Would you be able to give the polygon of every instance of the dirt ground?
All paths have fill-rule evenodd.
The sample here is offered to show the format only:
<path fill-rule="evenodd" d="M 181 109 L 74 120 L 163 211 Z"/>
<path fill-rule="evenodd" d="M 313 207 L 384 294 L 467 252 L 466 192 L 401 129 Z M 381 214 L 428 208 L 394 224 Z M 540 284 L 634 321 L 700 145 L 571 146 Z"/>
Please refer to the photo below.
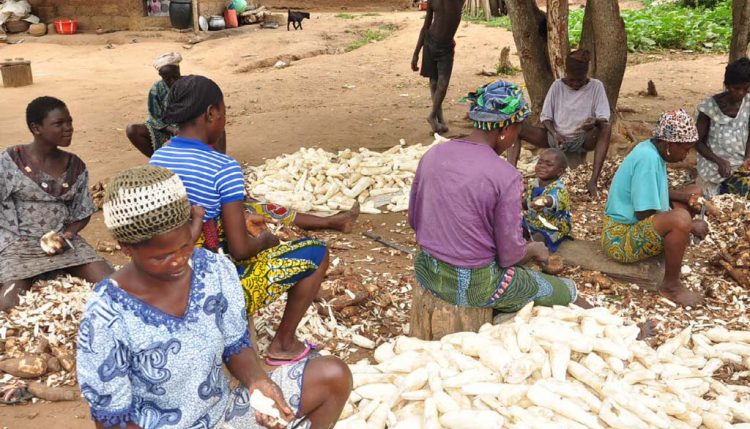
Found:
<path fill-rule="evenodd" d="M 248 26 L 220 37 L 186 48 L 189 36 L 171 32 L 116 33 L 104 35 L 50 36 L 39 38 L 12 36 L 11 41 L 25 40 L 22 44 L 0 45 L 0 58 L 23 57 L 32 61 L 35 83 L 31 87 L 0 89 L 0 149 L 31 140 L 23 118 L 26 104 L 36 96 L 53 95 L 65 100 L 73 114 L 76 130 L 71 149 L 87 163 L 93 183 L 146 161 L 127 141 L 124 130 L 127 123 L 144 121 L 146 114 L 146 97 L 149 87 L 158 77 L 150 64 L 156 54 L 173 50 L 183 53 L 182 73 L 204 74 L 217 81 L 224 90 L 229 111 L 228 125 L 229 154 L 252 165 L 303 146 L 333 149 L 365 147 L 379 149 L 393 146 L 402 138 L 411 143 L 432 141 L 426 119 L 430 103 L 427 82 L 411 71 L 408 65 L 424 14 L 403 9 L 404 2 L 387 1 L 375 8 L 380 12 L 347 20 L 335 17 L 335 12 L 314 12 L 304 31 L 262 30 Z M 640 64 L 628 66 L 620 100 L 625 126 L 638 140 L 648 137 L 654 120 L 665 108 L 684 107 L 693 112 L 699 99 L 721 89 L 725 56 L 667 54 L 637 57 Z M 476 75 L 483 69 L 493 69 L 503 46 L 514 46 L 510 31 L 463 23 L 458 32 L 454 77 L 444 106 L 451 130 L 449 136 L 469 132 L 464 119 L 466 108 L 458 99 L 491 78 Z M 84 403 L 74 402 L 0 408 L 0 428 L 25 429 L 45 427 L 92 428 Z M 386 40 L 346 53 L 344 49 L 366 29 L 379 27 L 384 24 L 395 24 L 399 29 Z M 412 237 L 390 233 L 391 227 L 404 218 L 401 214 L 384 217 L 364 217 L 373 224 L 375 231 L 409 243 Z M 108 238 L 98 213 L 83 234 L 93 244 Z M 313 10 L 338 10 L 334 2 L 311 2 L 295 1 L 292 7 L 316 6 Z M 382 256 L 367 268 L 375 270 L 394 269 L 394 258 Z M 649 99 L 640 95 L 649 79 L 654 80 L 660 96 Z M 618 137 L 612 152 L 623 153 L 632 145 L 623 137 Z M 292 64 L 283 70 L 271 67 L 279 58 Z M 106 255 L 115 263 L 123 263 L 121 255 Z M 396 267 L 405 270 L 410 262 L 401 260 Z M 509 79 L 522 82 L 520 74 Z"/>

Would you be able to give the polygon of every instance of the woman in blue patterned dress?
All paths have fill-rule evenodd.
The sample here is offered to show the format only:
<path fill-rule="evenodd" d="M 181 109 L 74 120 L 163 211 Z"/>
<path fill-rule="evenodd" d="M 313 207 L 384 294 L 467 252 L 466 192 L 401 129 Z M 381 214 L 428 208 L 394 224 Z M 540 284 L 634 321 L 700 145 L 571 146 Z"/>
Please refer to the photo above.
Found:
<path fill-rule="evenodd" d="M 310 356 L 296 363 L 280 367 L 267 375 L 251 345 L 239 279 L 232 263 L 223 256 L 194 246 L 188 219 L 191 212 L 185 189 L 178 177 L 161 167 L 143 166 L 126 171 L 114 179 L 108 188 L 104 206 L 105 224 L 131 259 L 130 263 L 97 285 L 87 305 L 79 330 L 77 353 L 78 380 L 97 428 L 119 427 L 148 429 L 167 428 L 281 428 L 277 421 L 253 411 L 250 405 L 250 393 L 256 389 L 274 400 L 284 420 L 301 422 L 299 427 L 328 428 L 335 423 L 351 391 L 351 375 L 344 362 L 332 357 Z M 231 389 L 222 364 L 241 382 L 239 388 Z"/>

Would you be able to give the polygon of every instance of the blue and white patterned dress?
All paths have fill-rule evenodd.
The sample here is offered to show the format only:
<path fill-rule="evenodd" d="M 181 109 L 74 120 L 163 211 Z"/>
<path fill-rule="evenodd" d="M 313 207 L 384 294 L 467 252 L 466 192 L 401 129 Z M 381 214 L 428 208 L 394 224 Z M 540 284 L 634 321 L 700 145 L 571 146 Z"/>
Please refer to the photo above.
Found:
<path fill-rule="evenodd" d="M 78 336 L 77 369 L 81 392 L 90 405 L 92 418 L 107 427 L 132 422 L 144 429 L 171 428 L 207 429 L 219 427 L 252 428 L 260 427 L 254 420 L 254 411 L 249 407 L 249 391 L 243 385 L 232 392 L 222 366 L 231 356 L 251 346 L 242 290 L 235 267 L 226 257 L 198 248 L 190 258 L 193 271 L 187 308 L 183 317 L 174 317 L 130 295 L 110 279 L 105 279 L 95 287 L 82 319 Z M 282 389 L 293 410 L 299 409 L 303 376 L 307 359 L 295 364 L 281 367 L 269 375 Z"/>

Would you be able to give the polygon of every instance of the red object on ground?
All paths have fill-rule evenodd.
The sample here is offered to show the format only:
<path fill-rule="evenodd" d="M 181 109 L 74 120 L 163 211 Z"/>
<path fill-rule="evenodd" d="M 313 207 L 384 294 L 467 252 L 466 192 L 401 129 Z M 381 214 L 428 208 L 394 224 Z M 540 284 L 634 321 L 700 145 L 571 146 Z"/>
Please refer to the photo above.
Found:
<path fill-rule="evenodd" d="M 226 28 L 236 28 L 239 26 L 238 21 L 236 10 L 232 9 L 226 9 L 224 12 L 224 17 Z"/>
<path fill-rule="evenodd" d="M 420 1 L 419 6 L 419 10 L 422 11 L 426 11 L 428 7 L 428 2 L 426 1 Z"/>
<path fill-rule="evenodd" d="M 75 34 L 77 31 L 77 20 L 57 20 L 54 21 L 56 32 L 59 34 Z"/>

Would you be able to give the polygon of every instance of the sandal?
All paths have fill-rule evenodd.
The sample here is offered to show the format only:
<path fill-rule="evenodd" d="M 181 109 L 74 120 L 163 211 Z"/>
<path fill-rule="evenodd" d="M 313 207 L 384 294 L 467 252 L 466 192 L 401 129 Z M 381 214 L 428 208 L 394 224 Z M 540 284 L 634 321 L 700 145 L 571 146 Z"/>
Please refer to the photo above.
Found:
<path fill-rule="evenodd" d="M 293 364 L 298 362 L 304 359 L 309 356 L 312 351 L 317 349 L 317 345 L 311 343 L 306 340 L 304 342 L 305 348 L 299 355 L 291 359 L 278 359 L 270 357 L 266 357 L 265 363 L 270 366 L 281 366 Z"/>

